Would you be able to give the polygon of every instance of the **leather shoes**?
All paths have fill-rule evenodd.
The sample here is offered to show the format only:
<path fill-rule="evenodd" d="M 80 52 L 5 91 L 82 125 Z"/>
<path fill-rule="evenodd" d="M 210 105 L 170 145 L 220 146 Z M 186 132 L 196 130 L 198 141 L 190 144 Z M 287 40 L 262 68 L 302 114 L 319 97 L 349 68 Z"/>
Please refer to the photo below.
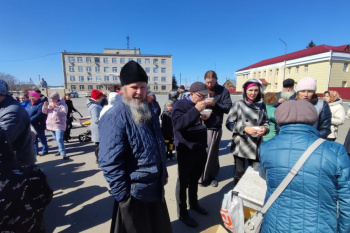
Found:
<path fill-rule="evenodd" d="M 191 206 L 190 205 L 190 209 L 191 209 L 199 213 L 200 214 L 204 215 L 208 215 L 208 212 L 205 208 L 201 207 L 198 203 L 197 205 Z"/>
<path fill-rule="evenodd" d="M 64 154 L 62 159 L 65 160 L 69 158 L 65 155 Z"/>
<path fill-rule="evenodd" d="M 184 215 L 180 215 L 179 217 L 179 221 L 180 220 L 188 226 L 194 228 L 196 228 L 198 225 L 198 223 L 191 217 L 189 213 L 188 213 Z"/>
<path fill-rule="evenodd" d="M 213 187 L 217 187 L 218 186 L 218 182 L 215 180 L 214 179 L 211 183 L 212 188 Z"/>
<path fill-rule="evenodd" d="M 58 152 L 54 155 L 56 156 L 60 156 L 60 152 Z"/>
<path fill-rule="evenodd" d="M 38 151 L 37 155 L 40 156 L 48 155 L 48 152 L 41 153 L 39 152 Z"/>

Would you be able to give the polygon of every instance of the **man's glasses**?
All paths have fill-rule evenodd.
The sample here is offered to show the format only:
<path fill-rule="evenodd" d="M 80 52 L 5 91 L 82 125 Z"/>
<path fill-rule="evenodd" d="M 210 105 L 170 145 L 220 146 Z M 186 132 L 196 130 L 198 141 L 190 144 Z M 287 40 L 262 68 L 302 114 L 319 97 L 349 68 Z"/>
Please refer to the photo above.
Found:
<path fill-rule="evenodd" d="M 200 95 L 199 93 L 195 93 L 199 98 L 203 99 L 207 96 L 204 95 Z"/>

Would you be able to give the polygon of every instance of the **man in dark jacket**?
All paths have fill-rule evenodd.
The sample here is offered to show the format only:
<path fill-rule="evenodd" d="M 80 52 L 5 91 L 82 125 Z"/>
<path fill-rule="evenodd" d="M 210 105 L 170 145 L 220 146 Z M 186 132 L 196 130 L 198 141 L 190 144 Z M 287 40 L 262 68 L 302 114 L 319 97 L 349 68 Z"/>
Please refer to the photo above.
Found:
<path fill-rule="evenodd" d="M 159 233 L 172 232 L 168 211 L 164 196 L 164 186 L 168 181 L 168 176 L 166 168 L 166 160 L 164 139 L 162 138 L 158 117 L 150 108 L 147 101 L 147 88 L 148 76 L 141 66 L 136 61 L 129 61 L 122 69 L 120 75 L 121 85 L 122 101 L 118 102 L 105 113 L 100 119 L 99 124 L 100 138 L 99 163 L 104 175 L 110 186 L 110 192 L 116 200 L 118 209 L 116 215 L 115 228 L 110 232 L 118 232 L 137 233 L 146 232 Z"/>
<path fill-rule="evenodd" d="M 218 185 L 216 178 L 220 167 L 219 162 L 219 151 L 220 143 L 222 135 L 222 131 L 223 115 L 229 113 L 232 103 L 229 91 L 225 88 L 217 83 L 217 74 L 213 71 L 210 70 L 205 73 L 204 78 L 207 89 L 211 91 L 210 96 L 214 98 L 213 100 L 207 103 L 207 107 L 212 110 L 212 112 L 209 120 L 205 121 L 208 130 L 207 133 L 207 145 L 208 143 L 207 152 L 207 160 L 204 171 L 199 181 L 204 187 L 210 184 L 214 187 L 217 187 Z M 211 125 L 210 122 L 214 122 Z"/>
<path fill-rule="evenodd" d="M 294 86 L 295 82 L 294 80 L 289 78 L 283 81 L 283 88 L 282 92 L 280 92 L 276 93 L 277 99 L 273 104 L 273 106 L 277 108 L 279 105 L 288 100 L 296 99 L 295 98 L 296 94 L 294 90 Z"/>
<path fill-rule="evenodd" d="M 18 165 L 34 164 L 35 162 L 34 150 L 32 140 L 32 135 L 30 129 L 30 121 L 29 116 L 26 110 L 22 107 L 20 103 L 11 97 L 9 92 L 7 83 L 3 80 L 0 79 L 0 126 L 5 133 L 9 141 L 9 144 L 14 152 L 15 152 Z"/>
<path fill-rule="evenodd" d="M 172 114 L 172 120 L 173 124 L 175 145 L 177 153 L 178 167 L 178 176 L 176 188 L 177 209 L 179 218 L 182 221 L 187 225 L 191 227 L 197 227 L 197 222 L 189 215 L 187 208 L 187 197 L 186 193 L 188 187 L 189 204 L 191 209 L 201 214 L 206 215 L 208 214 L 207 210 L 200 206 L 198 202 L 197 192 L 198 190 L 198 181 L 203 171 L 207 157 L 206 149 L 207 145 L 207 128 L 202 122 L 202 120 L 207 120 L 210 116 L 201 115 L 201 112 L 206 108 L 205 98 L 209 93 L 204 83 L 198 82 L 194 82 L 189 89 L 190 93 L 189 96 L 176 102 L 173 107 Z"/>

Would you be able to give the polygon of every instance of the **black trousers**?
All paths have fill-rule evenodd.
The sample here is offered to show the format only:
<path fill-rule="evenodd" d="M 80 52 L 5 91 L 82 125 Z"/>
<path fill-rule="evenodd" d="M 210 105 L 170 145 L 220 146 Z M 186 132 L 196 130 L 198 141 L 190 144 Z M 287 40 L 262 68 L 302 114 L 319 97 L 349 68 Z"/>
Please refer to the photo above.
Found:
<path fill-rule="evenodd" d="M 96 162 L 98 162 L 98 158 L 99 148 L 99 142 L 95 142 L 95 150 Z"/>
<path fill-rule="evenodd" d="M 131 196 L 128 200 L 119 203 L 116 220 L 116 224 L 113 232 L 116 233 L 172 233 L 172 231 L 169 214 L 165 200 L 159 199 L 153 202 L 143 202 Z"/>
<path fill-rule="evenodd" d="M 206 148 L 199 146 L 191 150 L 187 146 L 183 145 L 179 145 L 176 149 L 177 150 L 178 172 L 178 176 L 176 188 L 177 211 L 178 215 L 185 215 L 187 212 L 187 188 L 188 192 L 189 205 L 193 206 L 198 204 L 198 199 L 197 195 L 198 189 L 198 181 L 202 174 L 203 173 L 207 158 Z"/>
<path fill-rule="evenodd" d="M 248 161 L 248 165 L 251 166 L 254 162 L 258 162 L 258 160 L 256 160 L 248 159 L 236 156 L 234 156 L 235 165 L 234 176 L 234 186 L 235 186 L 244 174 L 246 169 L 245 163 L 246 159 Z"/>

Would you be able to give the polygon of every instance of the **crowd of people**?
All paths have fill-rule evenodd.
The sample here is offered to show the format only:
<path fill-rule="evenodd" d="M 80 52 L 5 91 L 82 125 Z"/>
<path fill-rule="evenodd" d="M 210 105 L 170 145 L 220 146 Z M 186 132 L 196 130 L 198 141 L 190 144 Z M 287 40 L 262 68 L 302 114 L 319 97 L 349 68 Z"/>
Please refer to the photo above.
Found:
<path fill-rule="evenodd" d="M 350 232 L 350 129 L 344 145 L 334 142 L 337 137 L 338 127 L 344 123 L 346 115 L 339 94 L 334 91 L 325 91 L 323 100 L 316 95 L 316 81 L 309 77 L 301 78 L 294 89 L 295 82 L 291 79 L 284 80 L 282 92 L 276 93 L 264 92 L 260 80 L 250 79 L 243 84 L 241 100 L 233 102 L 227 89 L 218 84 L 217 72 L 210 70 L 204 74 L 204 82 L 194 82 L 187 91 L 182 85 L 178 90 L 171 91 L 162 111 L 154 93 L 147 92 L 148 76 L 142 67 L 136 62 L 130 60 L 122 69 L 120 73 L 121 88 L 119 93 L 111 92 L 108 97 L 98 90 L 93 89 L 86 105 L 91 117 L 91 137 L 95 147 L 96 162 L 103 172 L 104 176 L 110 187 L 110 194 L 115 198 L 111 232 L 172 232 L 165 196 L 164 186 L 168 183 L 169 178 L 166 166 L 167 161 L 176 158 L 178 167 L 175 192 L 178 218 L 186 225 L 194 228 L 198 226 L 198 221 L 191 216 L 188 208 L 204 216 L 210 212 L 198 199 L 198 185 L 218 187 L 217 177 L 220 169 L 219 152 L 225 114 L 227 114 L 226 128 L 232 132 L 231 152 L 234 158 L 233 187 L 239 182 L 246 170 L 246 164 L 253 167 L 267 182 L 266 200 L 274 191 L 305 150 L 318 138 L 326 139 L 312 154 L 296 177 L 273 204 L 264 217 L 261 232 L 303 232 L 307 229 L 311 232 Z M 0 93 L 0 105 L 15 106 L 17 118 L 14 122 L 3 120 L 4 110 L 0 110 L 0 140 L 5 135 L 11 144 L 20 139 L 23 145 L 16 153 L 25 155 L 16 157 L 16 165 L 35 164 L 35 155 L 43 156 L 49 153 L 45 131 L 49 130 L 57 145 L 58 150 L 55 155 L 68 159 L 64 142 L 69 143 L 72 126 L 72 113 L 77 111 L 74 107 L 69 94 L 61 98 L 57 92 L 51 92 L 48 98 L 37 92 L 22 93 L 18 102 L 8 95 L 6 89 Z M 19 117 L 27 120 L 17 124 Z M 0 87 L 6 85 L 2 80 Z M 8 130 L 15 126 L 17 130 Z M 42 146 L 39 151 L 39 140 Z"/>

